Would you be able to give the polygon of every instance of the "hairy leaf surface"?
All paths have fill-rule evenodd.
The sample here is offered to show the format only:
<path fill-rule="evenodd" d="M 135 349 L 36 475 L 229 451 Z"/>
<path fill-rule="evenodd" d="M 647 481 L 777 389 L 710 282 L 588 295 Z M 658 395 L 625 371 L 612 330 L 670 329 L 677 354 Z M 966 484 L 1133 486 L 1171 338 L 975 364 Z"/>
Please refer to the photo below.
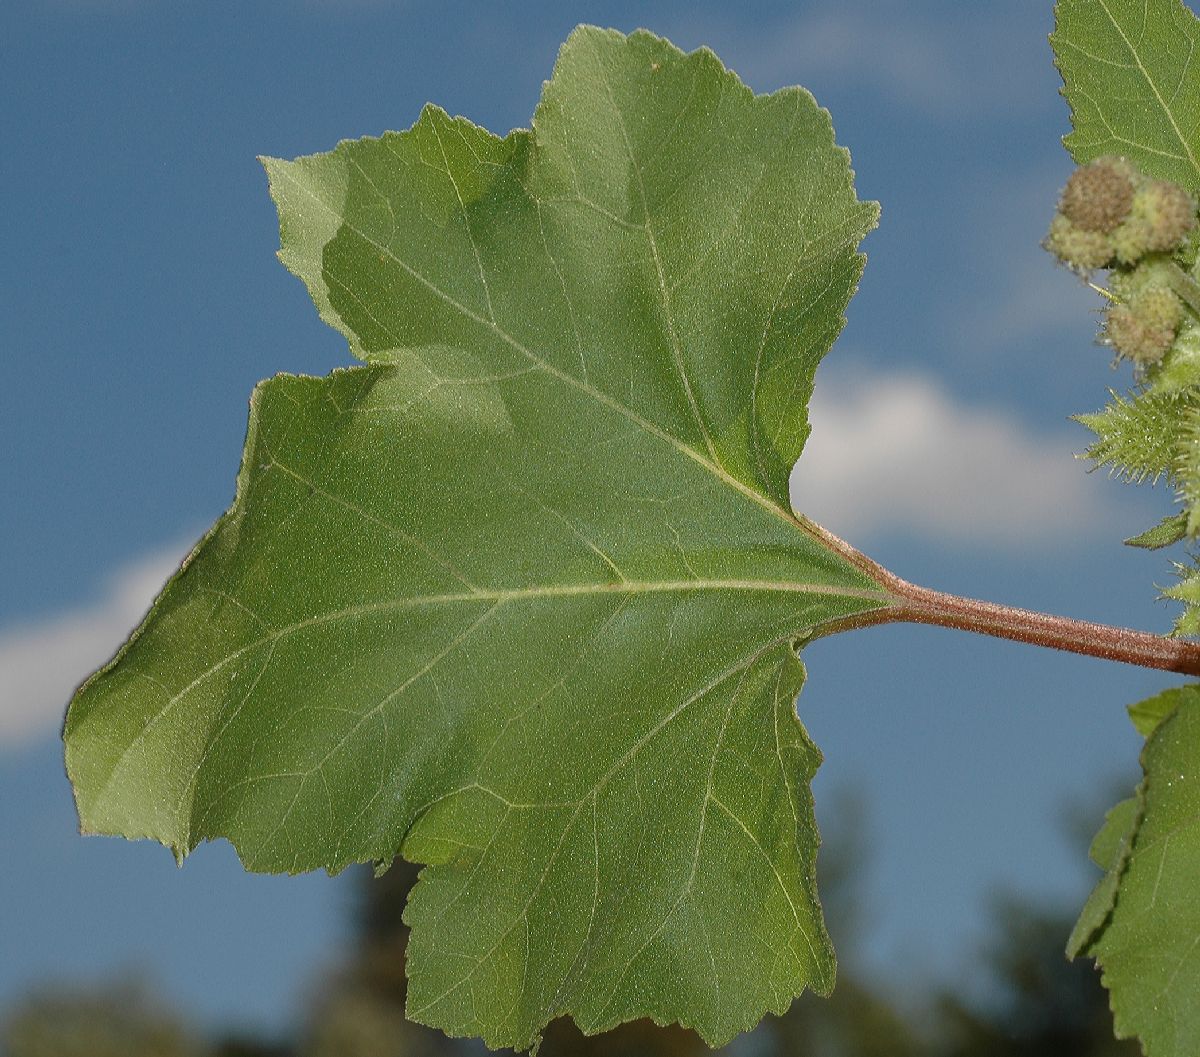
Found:
<path fill-rule="evenodd" d="M 1105 873 L 1092 891 L 1068 940 L 1066 951 L 1069 958 L 1073 959 L 1086 951 L 1092 940 L 1107 922 L 1116 899 L 1118 887 L 1141 816 L 1141 801 L 1138 795 L 1119 802 L 1108 812 L 1103 826 L 1094 839 L 1089 850 L 1090 857 Z"/>
<path fill-rule="evenodd" d="M 1135 714 L 1143 728 L 1152 730 L 1142 755 L 1144 775 L 1137 802 L 1126 801 L 1112 812 L 1098 843 L 1121 849 L 1110 858 L 1110 874 L 1097 890 L 1113 888 L 1105 917 L 1080 946 L 1102 966 L 1104 983 L 1110 990 L 1117 1032 L 1120 1037 L 1138 1036 L 1148 1057 L 1184 1057 L 1200 1051 L 1200 956 L 1200 904 L 1194 895 L 1200 864 L 1200 694 L 1200 687 L 1191 685 L 1154 698 Z M 1117 830 L 1124 830 L 1124 836 L 1114 841 Z"/>
<path fill-rule="evenodd" d="M 281 220 L 282 260 L 307 283 L 320 313 L 368 364 L 320 379 L 279 375 L 256 389 L 235 504 L 179 570 L 130 644 L 80 691 L 66 722 L 67 759 L 85 831 L 156 838 L 183 856 L 201 840 L 228 837 L 252 870 L 295 871 L 404 856 L 427 865 L 409 903 L 409 1015 L 455 1034 L 481 1034 L 491 1046 L 530 1046 L 549 1019 L 568 1012 L 589 1032 L 641 1015 L 689 1024 L 718 1044 L 808 987 L 828 991 L 834 967 L 813 884 L 817 839 L 808 784 L 820 758 L 793 711 L 804 676 L 795 648 L 825 623 L 890 604 L 872 576 L 818 540 L 788 506 L 787 473 L 804 444 L 813 371 L 835 336 L 863 265 L 855 249 L 877 214 L 855 198 L 846 152 L 835 146 L 828 115 L 798 88 L 756 98 L 707 51 L 685 55 L 655 36 L 582 29 L 567 42 L 529 130 L 501 138 L 429 106 L 411 130 L 343 144 L 327 155 L 266 163 Z"/>
<path fill-rule="evenodd" d="M 1178 182 L 1195 193 L 1200 192 L 1200 22 L 1182 0 L 1059 0 L 1056 9 L 1056 27 L 1051 39 L 1071 109 L 1073 130 L 1063 141 L 1076 162 L 1083 163 L 1106 153 L 1126 156 L 1148 174 Z"/>
<path fill-rule="evenodd" d="M 1188 516 L 1186 512 L 1165 516 L 1157 525 L 1139 534 L 1124 541 L 1127 545 L 1145 549 L 1162 549 L 1178 542 L 1186 537 Z"/>

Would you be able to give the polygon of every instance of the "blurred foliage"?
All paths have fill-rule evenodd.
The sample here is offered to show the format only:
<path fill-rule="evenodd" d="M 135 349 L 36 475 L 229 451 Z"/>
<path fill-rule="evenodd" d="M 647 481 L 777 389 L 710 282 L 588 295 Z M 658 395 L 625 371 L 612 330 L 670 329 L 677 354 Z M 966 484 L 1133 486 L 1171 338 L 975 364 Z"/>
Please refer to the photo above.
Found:
<path fill-rule="evenodd" d="M 1141 1050 L 1133 1040 L 1114 1040 L 1112 1016 L 1096 970 L 1088 959 L 1066 960 L 1062 945 L 1073 921 L 1070 914 L 1045 912 L 1011 897 L 997 899 L 992 918 L 995 931 L 983 961 L 992 979 L 988 991 L 992 997 L 985 1008 L 974 1007 L 956 995 L 943 995 L 935 1017 L 943 1034 L 943 1045 L 936 1051 L 939 1057 L 1127 1057 L 1137 1057 Z"/>
<path fill-rule="evenodd" d="M 891 993 L 855 971 L 853 954 L 868 926 L 863 887 L 871 827 L 861 799 L 845 794 L 829 804 L 825 829 L 836 836 L 822 848 L 820 878 L 831 932 L 843 958 L 839 981 L 831 999 L 803 995 L 784 1016 L 767 1018 L 756 1031 L 733 1041 L 717 1057 L 1138 1057 L 1135 1043 L 1114 1041 L 1106 996 L 1090 962 L 1067 962 L 1062 951 L 1073 915 L 1047 912 L 1015 897 L 997 899 L 991 909 L 989 941 L 975 964 L 978 979 L 963 980 L 963 989 L 945 993 L 924 1009 L 902 1008 Z M 186 1028 L 185 1022 L 134 986 L 84 992 L 42 990 L 10 1012 L 0 1032 L 5 1057 L 481 1057 L 486 1051 L 475 1040 L 456 1040 L 404 1020 L 406 930 L 401 915 L 417 869 L 400 861 L 379 878 L 362 871 L 355 890 L 352 943 L 335 969 L 317 980 L 304 1001 L 304 1018 L 289 1040 L 262 1040 L 239 1035 L 208 1041 Z M 565 1018 L 549 1026 L 540 1057 L 698 1057 L 711 1053 L 693 1032 L 639 1020 L 599 1036 L 585 1037 Z"/>
<path fill-rule="evenodd" d="M 9 1016 L 0 1035 L 7 1057 L 198 1057 L 204 1049 L 174 1014 L 159 1006 L 138 986 L 121 986 L 94 991 L 42 990 L 32 995 Z"/>

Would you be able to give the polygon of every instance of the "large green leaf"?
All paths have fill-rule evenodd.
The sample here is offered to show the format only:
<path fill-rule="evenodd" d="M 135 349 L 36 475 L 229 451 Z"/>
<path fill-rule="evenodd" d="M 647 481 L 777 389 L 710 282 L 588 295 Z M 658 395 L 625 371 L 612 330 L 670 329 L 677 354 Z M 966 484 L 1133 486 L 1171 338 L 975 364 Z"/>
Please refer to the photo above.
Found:
<path fill-rule="evenodd" d="M 1063 142 L 1079 164 L 1105 154 L 1126 155 L 1148 174 L 1178 182 L 1195 193 L 1200 192 L 1200 22 L 1182 0 L 1059 0 L 1056 9 L 1056 29 L 1050 36 L 1071 109 L 1073 129 Z"/>
<path fill-rule="evenodd" d="M 67 758 L 84 830 L 158 839 L 183 856 L 201 840 L 228 837 L 251 870 L 298 871 L 404 856 L 427 865 L 410 901 L 409 1015 L 455 1034 L 481 1034 L 491 1045 L 530 1046 L 549 1019 L 568 1012 L 589 1032 L 641 1015 L 689 1024 L 718 1044 L 808 987 L 828 992 L 835 967 L 813 886 L 817 842 L 809 785 L 820 758 L 793 711 L 804 674 L 795 649 L 824 625 L 890 604 L 877 581 L 824 543 L 787 505 L 787 474 L 808 433 L 805 408 L 815 367 L 836 334 L 863 265 L 855 249 L 877 214 L 855 198 L 846 152 L 835 146 L 828 115 L 798 88 L 756 98 L 706 50 L 685 56 L 660 38 L 583 29 L 570 37 L 529 131 L 499 137 L 429 107 L 410 131 L 342 145 L 329 154 L 266 165 L 280 210 L 284 261 L 306 282 L 321 313 L 370 364 L 321 379 L 278 375 L 256 389 L 236 502 L 177 573 L 130 644 L 79 691 L 66 725 Z"/>
<path fill-rule="evenodd" d="M 1070 954 L 1086 952 L 1101 964 L 1104 983 L 1110 990 L 1117 1032 L 1120 1037 L 1138 1036 L 1148 1057 L 1191 1057 L 1200 1050 L 1200 901 L 1196 897 L 1196 879 L 1200 874 L 1200 687 L 1195 684 L 1165 692 L 1130 710 L 1136 724 L 1150 734 L 1142 755 L 1144 777 L 1135 800 L 1125 801 L 1112 811 L 1094 846 L 1108 871 L 1092 896 L 1072 939 Z"/>

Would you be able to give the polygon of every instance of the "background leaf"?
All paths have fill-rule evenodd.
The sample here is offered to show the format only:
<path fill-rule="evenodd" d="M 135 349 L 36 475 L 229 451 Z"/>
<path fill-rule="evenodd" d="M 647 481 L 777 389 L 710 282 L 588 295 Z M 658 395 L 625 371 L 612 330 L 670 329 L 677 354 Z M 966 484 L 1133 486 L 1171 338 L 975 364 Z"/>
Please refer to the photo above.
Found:
<path fill-rule="evenodd" d="M 1200 906 L 1195 897 L 1195 881 L 1200 864 L 1200 688 L 1195 684 L 1168 692 L 1134 709 L 1142 727 L 1148 728 L 1160 716 L 1141 757 L 1145 776 L 1139 791 L 1140 812 L 1127 801 L 1112 812 L 1098 843 L 1121 849 L 1108 863 L 1113 869 L 1097 889 L 1111 894 L 1103 922 L 1086 910 L 1076 934 L 1088 923 L 1091 934 L 1082 948 L 1099 962 L 1111 997 L 1118 1037 L 1138 1036 L 1148 1057 L 1184 1057 L 1200 1050 L 1200 1007 L 1195 1000 L 1200 987 Z M 1126 837 L 1116 842 L 1109 839 L 1117 829 L 1125 829 Z"/>
<path fill-rule="evenodd" d="M 1193 698 L 1197 688 L 1190 686 L 1170 688 L 1129 708 L 1130 718 L 1139 734 L 1146 738 L 1150 737 L 1161 723 L 1181 705 Z"/>
<path fill-rule="evenodd" d="M 1073 130 L 1063 142 L 1078 164 L 1105 154 L 1125 155 L 1147 174 L 1179 183 L 1196 194 L 1200 187 L 1200 22 L 1181 0 L 1059 0 L 1056 9 L 1056 28 L 1050 38 L 1064 82 L 1064 93 L 1071 107 Z"/>
<path fill-rule="evenodd" d="M 494 1045 L 529 1046 L 549 1019 L 568 1012 L 589 1032 L 643 1015 L 690 1024 L 717 1044 L 808 987 L 828 991 L 834 968 L 812 881 L 817 842 L 808 783 L 820 759 L 793 711 L 804 674 L 794 649 L 824 623 L 889 604 L 870 575 L 819 544 L 787 506 L 787 473 L 808 432 L 805 407 L 816 365 L 837 332 L 863 262 L 855 249 L 876 215 L 855 198 L 846 153 L 834 145 L 828 116 L 800 89 L 756 98 L 707 51 L 685 56 L 660 38 L 584 29 L 570 38 L 529 131 L 500 138 L 430 106 L 411 131 L 342 145 L 326 156 L 266 164 L 281 214 L 282 256 L 367 365 L 321 379 L 278 376 L 256 390 L 236 502 L 170 583 L 132 642 L 80 691 L 66 722 L 67 761 L 85 831 L 155 837 L 183 856 L 201 840 L 229 837 L 250 869 L 296 871 L 404 856 L 428 864 L 408 906 L 411 1016 Z"/>

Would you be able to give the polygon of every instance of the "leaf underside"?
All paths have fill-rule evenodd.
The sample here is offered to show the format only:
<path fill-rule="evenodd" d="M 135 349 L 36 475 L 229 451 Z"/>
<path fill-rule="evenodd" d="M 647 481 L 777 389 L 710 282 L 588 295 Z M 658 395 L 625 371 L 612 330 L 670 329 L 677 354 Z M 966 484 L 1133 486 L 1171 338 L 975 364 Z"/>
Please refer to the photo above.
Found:
<path fill-rule="evenodd" d="M 454 1034 L 480 1035 L 492 1046 L 530 1047 L 550 1018 L 569 1013 L 589 1033 L 642 1015 L 692 1026 L 717 1045 L 808 988 L 828 992 L 835 967 L 813 884 L 817 842 L 809 784 L 820 758 L 793 710 L 804 676 L 795 648 L 821 624 L 887 605 L 889 598 L 867 575 L 815 540 L 788 507 L 787 475 L 807 436 L 806 406 L 816 366 L 839 330 L 863 263 L 855 248 L 876 219 L 876 207 L 856 201 L 846 153 L 834 144 L 829 117 L 799 88 L 756 97 L 707 50 L 685 55 L 658 37 L 582 28 L 566 44 L 529 130 L 500 137 L 429 106 L 413 128 L 292 162 L 265 161 L 281 221 L 282 259 L 307 285 L 320 312 L 367 365 L 316 378 L 279 375 L 256 388 L 236 500 L 170 582 L 132 641 L 79 691 L 65 725 L 67 759 L 84 831 L 156 838 L 183 856 L 201 841 L 228 837 L 250 870 L 295 872 L 404 857 L 427 865 L 409 902 L 409 1016 Z"/>
<path fill-rule="evenodd" d="M 1104 985 L 1109 988 L 1118 1036 L 1138 1036 L 1148 1057 L 1189 1057 L 1200 1050 L 1200 1007 L 1195 1000 L 1200 988 L 1200 906 L 1195 897 L 1195 880 L 1200 867 L 1200 687 L 1194 684 L 1165 692 L 1130 710 L 1136 725 L 1149 736 L 1141 758 L 1144 776 L 1136 797 L 1115 807 L 1093 847 L 1108 872 L 1093 893 L 1069 946 L 1069 954 L 1087 953 L 1102 966 Z"/>
<path fill-rule="evenodd" d="M 1071 112 L 1073 130 L 1063 141 L 1073 159 L 1081 164 L 1108 153 L 1127 157 L 1145 173 L 1180 184 L 1196 195 L 1200 189 L 1200 22 L 1182 0 L 1058 0 L 1054 30 L 1050 38 Z"/>

